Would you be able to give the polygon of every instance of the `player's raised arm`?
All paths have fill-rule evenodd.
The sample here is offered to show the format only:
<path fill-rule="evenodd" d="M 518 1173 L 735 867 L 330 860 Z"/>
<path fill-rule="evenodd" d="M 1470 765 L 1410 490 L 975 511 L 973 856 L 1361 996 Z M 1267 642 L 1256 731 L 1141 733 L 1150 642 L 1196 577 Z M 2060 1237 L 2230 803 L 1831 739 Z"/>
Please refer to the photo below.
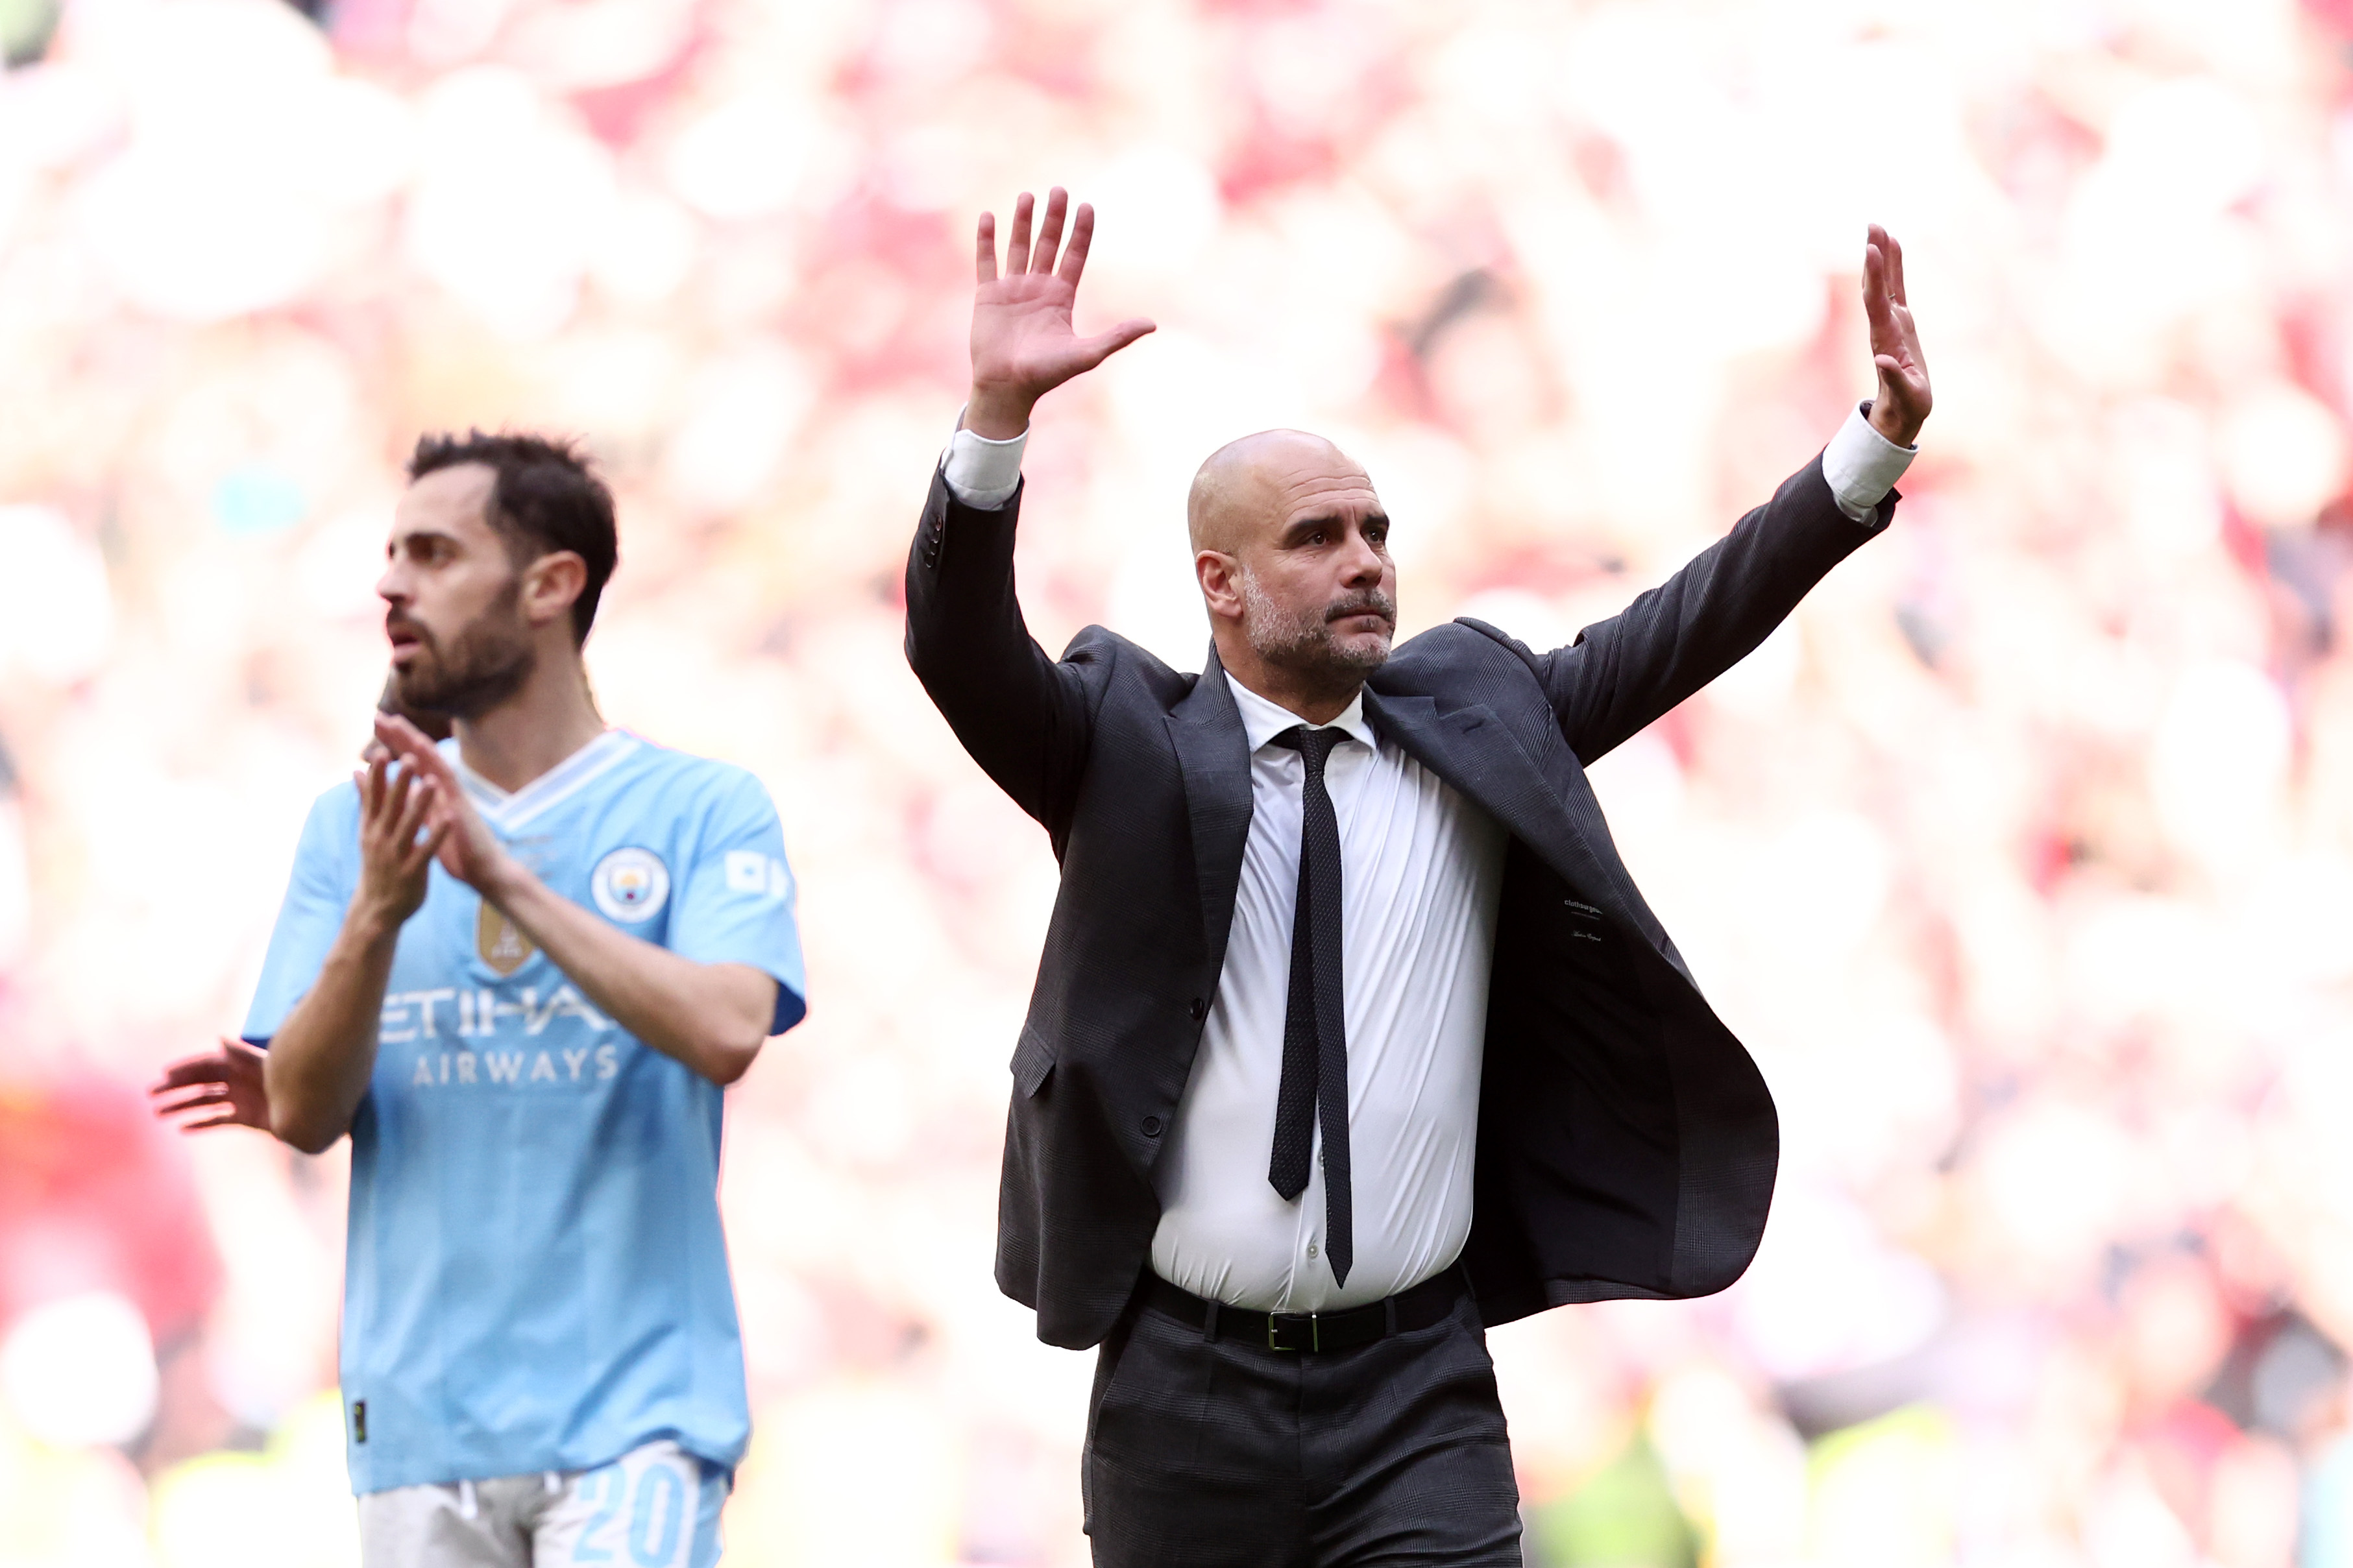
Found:
<path fill-rule="evenodd" d="M 263 1073 L 270 1130 L 281 1140 L 307 1152 L 320 1152 L 347 1131 L 373 1072 L 385 993 L 401 927 L 424 901 L 430 867 L 445 830 L 427 826 L 438 791 L 434 782 L 405 768 L 396 775 L 382 758 L 356 775 L 361 795 L 359 887 L 315 982 L 272 1037 Z"/>

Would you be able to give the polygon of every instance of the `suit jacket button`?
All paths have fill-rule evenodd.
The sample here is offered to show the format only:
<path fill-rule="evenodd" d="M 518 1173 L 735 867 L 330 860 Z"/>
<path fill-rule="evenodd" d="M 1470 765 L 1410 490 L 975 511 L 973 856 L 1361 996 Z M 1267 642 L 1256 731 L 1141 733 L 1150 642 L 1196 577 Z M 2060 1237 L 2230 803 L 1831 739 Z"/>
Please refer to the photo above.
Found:
<path fill-rule="evenodd" d="M 1141 1121 L 1141 1129 L 1145 1136 L 1156 1138 L 1161 1133 L 1163 1125 L 1161 1118 L 1154 1115 L 1147 1115 Z"/>
<path fill-rule="evenodd" d="M 1206 1000 L 1197 997 L 1189 1003 L 1188 1011 L 1191 1019 L 1198 1023 L 1205 1020 L 1208 1009 Z"/>

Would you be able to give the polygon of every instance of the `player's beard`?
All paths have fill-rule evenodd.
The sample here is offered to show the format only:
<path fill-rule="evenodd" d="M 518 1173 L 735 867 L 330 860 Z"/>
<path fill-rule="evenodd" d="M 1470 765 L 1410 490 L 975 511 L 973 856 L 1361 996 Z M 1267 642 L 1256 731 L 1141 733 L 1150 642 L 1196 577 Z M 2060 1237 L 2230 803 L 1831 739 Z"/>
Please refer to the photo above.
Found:
<path fill-rule="evenodd" d="M 1377 588 L 1354 593 L 1324 606 L 1294 612 L 1278 605 L 1246 567 L 1240 574 L 1244 635 L 1255 653 L 1269 665 L 1305 678 L 1313 685 L 1350 691 L 1386 661 L 1391 648 L 1388 636 L 1369 646 L 1348 646 L 1336 641 L 1331 628 L 1335 620 L 1369 613 L 1388 619 L 1393 635 L 1396 614 L 1395 600 Z"/>
<path fill-rule="evenodd" d="M 398 622 L 418 637 L 417 652 L 395 672 L 396 696 L 402 707 L 470 721 L 499 706 L 519 691 L 533 673 L 537 658 L 520 612 L 520 575 L 512 578 L 489 607 L 450 638 L 446 651 L 432 632 L 419 622 L 404 617 Z"/>

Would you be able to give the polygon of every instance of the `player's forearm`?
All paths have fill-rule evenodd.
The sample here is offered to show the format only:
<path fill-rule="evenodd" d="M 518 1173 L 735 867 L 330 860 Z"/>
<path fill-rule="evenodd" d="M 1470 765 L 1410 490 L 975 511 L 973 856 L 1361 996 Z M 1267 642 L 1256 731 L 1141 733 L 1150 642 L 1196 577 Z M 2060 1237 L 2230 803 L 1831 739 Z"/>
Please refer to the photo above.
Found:
<path fill-rule="evenodd" d="M 314 984 L 272 1037 L 264 1069 L 270 1131 L 282 1141 L 309 1154 L 322 1152 L 345 1132 L 366 1089 L 375 1063 L 383 1001 L 398 935 L 399 924 L 356 910 L 347 920 Z"/>
<path fill-rule="evenodd" d="M 776 981 L 745 965 L 702 963 L 623 932 L 579 905 L 556 894 L 526 870 L 512 867 L 486 895 L 537 944 L 593 1004 L 638 1039 L 724 1088 L 747 1070 L 766 1038 L 776 1003 Z"/>

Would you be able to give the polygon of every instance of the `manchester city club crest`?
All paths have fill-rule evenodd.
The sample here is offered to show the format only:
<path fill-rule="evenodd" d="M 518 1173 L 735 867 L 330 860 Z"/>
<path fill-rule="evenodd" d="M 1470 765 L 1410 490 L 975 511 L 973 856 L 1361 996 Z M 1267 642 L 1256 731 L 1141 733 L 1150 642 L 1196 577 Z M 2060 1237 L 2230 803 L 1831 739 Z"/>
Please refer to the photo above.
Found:
<path fill-rule="evenodd" d="M 670 876 L 659 857 L 642 847 L 626 847 L 608 854 L 597 865 L 591 878 L 591 892 L 598 908 L 612 921 L 636 924 L 650 918 L 664 906 L 670 889 Z"/>

